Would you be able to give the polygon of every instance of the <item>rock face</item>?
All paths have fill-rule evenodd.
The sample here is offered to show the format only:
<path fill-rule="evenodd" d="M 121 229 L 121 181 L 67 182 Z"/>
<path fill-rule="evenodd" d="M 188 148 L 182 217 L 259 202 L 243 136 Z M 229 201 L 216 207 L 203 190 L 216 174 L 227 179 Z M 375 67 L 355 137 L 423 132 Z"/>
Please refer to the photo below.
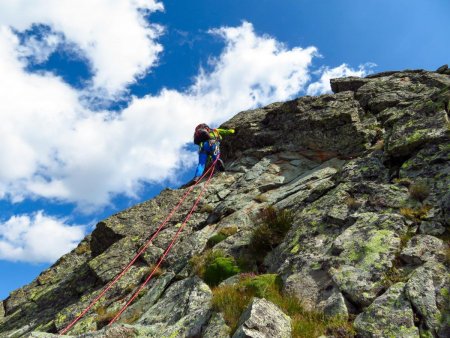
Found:
<path fill-rule="evenodd" d="M 68 332 L 72 337 L 285 337 L 299 335 L 289 325 L 290 320 L 279 308 L 262 298 L 251 301 L 234 333 L 228 316 L 217 311 L 213 304 L 214 292 L 199 278 L 189 262 L 192 257 L 211 249 L 232 257 L 248 272 L 277 274 L 283 294 L 301 299 L 305 311 L 322 312 L 325 317 L 354 318 L 355 333 L 362 337 L 450 337 L 449 229 L 450 225 L 450 126 L 449 122 L 450 78 L 447 67 L 441 67 L 436 73 L 419 70 L 376 74 L 363 78 L 334 79 L 331 83 L 334 94 L 301 98 L 239 113 L 222 126 L 236 128 L 236 134 L 224 140 L 221 151 L 228 170 L 215 176 L 206 190 L 206 194 L 159 271 L 128 310 L 124 312 L 117 325 L 105 326 L 139 287 L 170 242 L 192 205 L 193 196 L 184 203 L 154 241 L 120 281 Z M 155 198 L 105 219 L 70 253 L 64 256 L 31 283 L 13 292 L 0 305 L 0 337 L 51 337 L 64 328 L 100 293 L 102 289 L 131 259 L 185 193 L 186 187 L 175 190 L 164 190 Z M 270 206 L 290 211 L 293 220 L 287 235 L 267 253 L 261 254 L 255 262 L 247 262 L 253 235 L 259 224 L 260 212 Z M 192 191 L 191 196 L 197 195 L 202 188 L 202 183 Z M 240 277 L 233 277 L 225 285 L 236 284 Z M 208 240 L 221 233 L 221 242 Z"/>

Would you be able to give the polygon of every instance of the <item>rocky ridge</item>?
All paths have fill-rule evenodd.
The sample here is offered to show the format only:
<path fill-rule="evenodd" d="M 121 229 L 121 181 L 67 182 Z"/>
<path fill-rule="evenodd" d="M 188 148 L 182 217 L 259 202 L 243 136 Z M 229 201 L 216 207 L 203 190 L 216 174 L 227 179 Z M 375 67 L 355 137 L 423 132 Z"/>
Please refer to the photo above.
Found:
<path fill-rule="evenodd" d="M 123 315 L 118 325 L 102 328 L 138 287 L 169 243 L 192 205 L 185 203 L 145 253 L 90 313 L 76 324 L 69 334 L 79 337 L 296 337 L 293 321 L 279 307 L 264 299 L 254 298 L 242 314 L 235 332 L 231 332 L 229 324 L 213 305 L 214 291 L 195 272 L 190 260 L 210 247 L 238 260 L 247 254 L 261 211 L 270 206 L 289 211 L 293 220 L 289 231 L 280 244 L 247 270 L 257 273 L 277 273 L 282 294 L 300 299 L 306 311 L 319 311 L 330 317 L 339 317 L 352 323 L 355 332 L 325 333 L 330 336 L 389 337 L 450 337 L 450 252 L 450 142 L 450 76 L 448 67 L 441 67 L 435 72 L 417 70 L 381 73 L 362 78 L 332 79 L 333 94 L 301 98 L 239 113 L 222 126 L 236 128 L 236 134 L 223 141 L 222 152 L 228 171 L 214 177 L 200 206 L 188 223 L 180 239 L 163 264 L 158 277 L 152 280 L 138 299 Z M 52 337 L 72 320 L 130 260 L 184 193 L 184 189 L 162 191 L 158 197 L 107 218 L 70 253 L 64 256 L 30 284 L 13 292 L 0 305 L 0 337 Z M 237 229 L 225 239 L 212 245 L 210 239 L 225 229 Z M 236 275 L 224 283 L 236 284 Z M 200 192 L 200 186 L 195 188 L 193 194 Z"/>

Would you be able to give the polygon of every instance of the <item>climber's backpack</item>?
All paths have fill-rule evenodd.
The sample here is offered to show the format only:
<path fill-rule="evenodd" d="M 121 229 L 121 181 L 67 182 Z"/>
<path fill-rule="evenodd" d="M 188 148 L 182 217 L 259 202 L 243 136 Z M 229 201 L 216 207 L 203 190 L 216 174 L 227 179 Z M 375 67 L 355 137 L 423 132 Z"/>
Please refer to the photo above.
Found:
<path fill-rule="evenodd" d="M 211 137 L 210 134 L 211 129 L 205 124 L 200 124 L 195 128 L 194 137 L 194 142 L 196 145 L 200 145 L 203 142 L 210 140 Z"/>

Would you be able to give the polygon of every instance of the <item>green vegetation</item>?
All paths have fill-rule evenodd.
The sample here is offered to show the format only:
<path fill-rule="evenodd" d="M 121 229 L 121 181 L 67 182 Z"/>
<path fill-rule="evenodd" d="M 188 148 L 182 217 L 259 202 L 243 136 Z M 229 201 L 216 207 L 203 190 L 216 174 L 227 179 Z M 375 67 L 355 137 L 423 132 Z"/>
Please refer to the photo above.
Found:
<path fill-rule="evenodd" d="M 430 189 L 426 183 L 422 181 L 418 182 L 416 182 L 410 185 L 409 190 L 410 197 L 422 203 L 429 195 L 430 193 Z"/>
<path fill-rule="evenodd" d="M 351 325 L 347 320 L 340 318 L 327 318 L 322 313 L 305 310 L 300 301 L 296 298 L 291 296 L 283 295 L 281 291 L 281 282 L 278 276 L 273 274 L 267 274 L 256 276 L 243 275 L 238 283 L 233 285 L 226 285 L 213 289 L 213 308 L 222 313 L 227 323 L 233 332 L 237 329 L 238 322 L 242 313 L 251 301 L 253 297 L 265 298 L 278 306 L 288 315 L 292 318 L 292 337 L 296 338 L 307 337 L 317 337 L 323 335 L 332 335 L 350 337 L 355 334 Z"/>
<path fill-rule="evenodd" d="M 400 210 L 400 214 L 405 217 L 413 221 L 418 222 L 419 222 L 425 218 L 428 214 L 432 207 L 429 205 L 424 205 L 420 207 L 415 209 L 411 208 L 401 208 Z"/>
<path fill-rule="evenodd" d="M 266 254 L 282 242 L 286 234 L 290 229 L 294 219 L 292 213 L 288 210 L 279 210 L 272 206 L 265 208 L 259 213 L 258 218 L 259 224 L 252 235 L 249 247 L 257 261 L 261 262 Z"/>
<path fill-rule="evenodd" d="M 240 272 L 240 269 L 236 265 L 234 258 L 230 257 L 216 257 L 211 263 L 206 266 L 204 276 L 204 280 L 207 284 L 211 286 L 215 286 L 224 280 Z"/>
<path fill-rule="evenodd" d="M 216 251 L 208 250 L 203 254 L 192 257 L 190 263 L 196 274 L 206 282 L 209 286 L 215 286 L 224 280 L 236 274 L 240 273 L 240 269 L 237 265 L 233 257 L 227 256 L 221 251 L 217 250 Z"/>
<path fill-rule="evenodd" d="M 210 248 L 214 247 L 217 244 L 225 240 L 228 236 L 224 235 L 226 234 L 219 233 L 209 238 L 207 243 L 207 247 Z"/>
<path fill-rule="evenodd" d="M 411 179 L 407 178 L 396 178 L 392 181 L 395 183 L 406 187 L 409 188 L 413 182 L 412 181 Z"/>
<path fill-rule="evenodd" d="M 97 329 L 100 329 L 108 325 L 111 320 L 117 315 L 118 311 L 109 312 L 108 313 L 106 308 L 102 306 L 100 306 L 95 310 L 96 314 L 96 316 L 94 319 L 97 325 Z"/>
<path fill-rule="evenodd" d="M 207 248 L 211 248 L 213 247 L 227 238 L 235 234 L 238 230 L 237 226 L 229 226 L 231 227 L 227 227 L 220 229 L 218 233 L 208 239 L 207 246 Z"/>

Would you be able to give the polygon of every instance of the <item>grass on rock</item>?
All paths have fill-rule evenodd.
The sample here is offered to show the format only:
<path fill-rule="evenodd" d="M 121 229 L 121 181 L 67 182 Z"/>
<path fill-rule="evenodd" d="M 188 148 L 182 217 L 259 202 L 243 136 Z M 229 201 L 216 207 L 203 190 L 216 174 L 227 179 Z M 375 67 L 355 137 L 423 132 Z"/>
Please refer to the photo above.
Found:
<path fill-rule="evenodd" d="M 225 320 L 233 332 L 237 329 L 238 322 L 241 315 L 251 301 L 253 297 L 265 298 L 278 306 L 283 312 L 291 317 L 292 321 L 292 337 L 296 338 L 317 337 L 323 335 L 331 335 L 351 337 L 355 335 L 352 326 L 347 320 L 340 318 L 327 318 L 321 313 L 313 311 L 307 311 L 298 299 L 291 296 L 283 295 L 281 291 L 281 282 L 278 276 L 274 274 L 267 274 L 258 276 L 244 275 L 237 284 L 231 285 L 226 285 L 213 289 L 213 309 L 222 313 Z"/>

